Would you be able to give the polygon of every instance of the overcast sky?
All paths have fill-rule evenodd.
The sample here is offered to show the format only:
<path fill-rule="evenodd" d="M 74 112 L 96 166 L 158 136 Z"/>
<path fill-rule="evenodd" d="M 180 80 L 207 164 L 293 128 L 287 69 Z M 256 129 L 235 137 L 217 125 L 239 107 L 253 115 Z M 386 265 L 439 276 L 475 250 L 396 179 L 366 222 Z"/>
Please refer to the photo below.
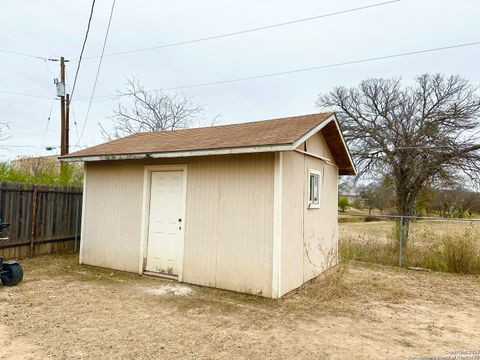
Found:
<path fill-rule="evenodd" d="M 104 58 L 95 95 L 108 95 L 122 89 L 126 77 L 137 76 L 148 89 L 169 88 L 259 75 L 471 42 L 480 41 L 480 0 L 404 0 L 387 5 L 245 34 L 180 46 Z M 226 84 L 180 90 L 205 108 L 205 121 L 218 114 L 223 124 L 311 113 L 316 111 L 315 102 L 317 95 L 339 85 L 353 86 L 368 77 L 402 77 L 407 82 L 422 72 L 437 72 L 460 75 L 480 85 L 480 45 L 404 57 Z M 385 0 L 298 1 L 284 0 L 209 0 L 199 1 L 117 0 L 105 53 L 136 49 L 221 34 L 380 3 Z M 44 151 L 41 146 L 59 146 L 59 102 L 48 99 L 5 94 L 1 91 L 19 92 L 52 98 L 56 95 L 53 79 L 58 76 L 58 63 L 0 52 L 0 121 L 9 123 L 9 137 L 0 153 L 3 159 L 24 155 L 43 155 L 57 153 Z M 68 59 L 78 58 L 86 28 L 91 1 L 24 0 L 20 2 L 1 0 L 0 5 L 0 49 L 47 57 L 64 56 Z M 71 117 L 71 146 L 77 145 L 78 137 L 73 121 L 77 120 L 79 133 L 83 126 L 99 58 L 82 61 Z M 117 100 L 109 98 L 96 98 L 93 103 L 80 145 L 84 147 L 102 142 L 98 123 L 111 128 L 111 116 Z M 111 0 L 97 0 L 84 56 L 100 55 L 111 7 Z M 67 63 L 67 87 L 73 82 L 76 61 Z M 46 131 L 50 108 L 52 115 Z"/>

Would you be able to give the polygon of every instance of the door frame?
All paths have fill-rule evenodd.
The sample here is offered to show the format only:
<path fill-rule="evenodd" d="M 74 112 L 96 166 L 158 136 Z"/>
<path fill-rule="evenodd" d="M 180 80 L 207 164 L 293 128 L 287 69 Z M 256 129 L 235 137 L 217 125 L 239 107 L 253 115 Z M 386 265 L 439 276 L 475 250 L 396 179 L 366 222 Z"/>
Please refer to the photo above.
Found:
<path fill-rule="evenodd" d="M 144 166 L 144 181 L 143 190 L 142 215 L 139 260 L 139 274 L 143 274 L 145 270 L 146 260 L 148 248 L 149 218 L 150 212 L 149 213 L 151 193 L 151 176 L 152 172 L 172 171 L 182 171 L 183 173 L 182 182 L 182 228 L 180 234 L 180 242 L 178 272 L 177 280 L 182 283 L 183 277 L 183 268 L 184 246 L 185 239 L 186 213 L 187 178 L 187 164 L 173 164 L 171 165 L 148 165 Z"/>

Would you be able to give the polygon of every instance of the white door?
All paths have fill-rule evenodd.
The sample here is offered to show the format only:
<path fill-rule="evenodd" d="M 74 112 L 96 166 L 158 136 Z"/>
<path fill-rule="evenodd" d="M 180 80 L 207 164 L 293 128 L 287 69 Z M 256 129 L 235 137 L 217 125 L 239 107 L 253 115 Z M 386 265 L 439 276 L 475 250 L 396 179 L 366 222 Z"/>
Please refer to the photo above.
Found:
<path fill-rule="evenodd" d="M 173 275 L 178 275 L 180 254 L 182 248 L 183 236 L 183 225 L 184 219 L 182 219 L 183 207 L 183 171 L 157 171 L 151 173 L 151 186 L 149 208 L 149 217 L 146 270 L 149 271 Z"/>

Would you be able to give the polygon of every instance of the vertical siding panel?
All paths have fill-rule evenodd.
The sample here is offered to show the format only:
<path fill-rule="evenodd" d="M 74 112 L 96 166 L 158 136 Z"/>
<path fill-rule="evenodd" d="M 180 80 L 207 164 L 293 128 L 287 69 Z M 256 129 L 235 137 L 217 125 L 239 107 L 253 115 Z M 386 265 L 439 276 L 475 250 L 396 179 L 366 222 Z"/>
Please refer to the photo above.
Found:
<path fill-rule="evenodd" d="M 134 272 L 138 270 L 140 239 L 143 181 L 143 170 L 145 165 L 166 164 L 187 164 L 187 194 L 183 281 L 202 285 L 222 287 L 226 289 L 270 295 L 271 291 L 273 196 L 273 154 L 266 153 L 255 155 L 236 155 L 175 159 L 153 159 L 142 161 L 124 161 L 89 163 L 86 200 L 84 212 L 85 226 L 83 261 L 88 264 L 108 267 Z"/>
<path fill-rule="evenodd" d="M 284 153 L 283 162 L 283 187 L 282 191 L 284 204 L 282 218 L 282 293 L 285 293 L 299 286 L 303 283 L 303 239 L 304 194 L 304 186 L 306 180 L 304 174 L 304 155 L 293 152 Z"/>
<path fill-rule="evenodd" d="M 338 185 L 337 168 L 329 165 L 318 159 L 293 152 L 285 153 L 284 160 L 283 194 L 284 208 L 282 227 L 283 248 L 282 257 L 282 287 L 283 293 L 290 291 L 319 274 L 327 268 L 330 255 L 326 255 L 336 248 L 338 241 L 336 230 L 337 222 L 337 189 Z M 307 209 L 308 169 L 324 170 L 324 178 L 321 189 L 320 209 Z M 307 141 L 307 151 L 322 156 L 332 159 L 331 154 L 321 133 L 318 133 Z M 299 147 L 303 150 L 303 144 Z"/>
<path fill-rule="evenodd" d="M 306 177 L 309 169 L 314 169 L 323 172 L 322 184 L 320 190 L 320 209 L 304 209 L 304 237 L 305 247 L 308 248 L 308 257 L 306 250 L 304 253 L 304 281 L 308 281 L 319 274 L 330 266 L 336 264 L 337 258 L 336 250 L 338 245 L 337 223 L 338 201 L 337 197 L 338 181 L 338 167 L 329 165 L 318 159 L 306 156 L 305 162 L 304 173 Z M 332 159 L 331 154 L 327 146 L 322 134 L 317 134 L 309 140 L 309 150 L 319 155 Z"/>
<path fill-rule="evenodd" d="M 194 193 L 190 191 L 187 196 L 188 218 L 189 225 L 185 240 L 189 244 L 185 251 L 183 281 L 204 285 L 215 286 L 232 290 L 268 294 L 271 290 L 271 259 L 272 233 L 273 167 L 273 154 L 261 154 L 259 155 L 236 155 L 199 158 L 195 167 L 189 160 L 188 176 L 191 184 L 200 184 L 201 190 Z M 266 201 L 255 201 L 264 197 Z"/>
<path fill-rule="evenodd" d="M 271 213 L 273 190 L 273 156 L 263 154 L 259 156 L 236 156 L 224 157 L 217 161 L 220 166 L 214 166 L 217 172 L 212 174 L 206 185 L 211 187 L 213 183 L 212 178 L 219 177 L 219 199 L 212 205 L 218 209 L 219 215 L 217 220 L 218 228 L 212 227 L 208 236 L 217 240 L 216 286 L 228 289 L 268 295 L 271 288 L 271 276 L 270 272 L 271 258 L 266 261 L 258 255 L 266 242 L 271 248 L 271 218 L 264 213 Z M 254 199 L 259 198 L 260 194 L 265 194 L 269 195 L 269 201 L 254 204 Z M 271 180 L 266 185 L 259 180 L 265 177 L 258 175 L 264 172 L 270 173 Z M 267 224 L 262 220 L 266 217 L 270 219 Z M 264 234 L 265 228 L 269 229 L 266 237 Z M 188 277 L 188 270 L 183 274 Z M 193 278 L 185 281 L 194 281 Z"/>
<path fill-rule="evenodd" d="M 143 190 L 143 167 L 140 163 L 118 162 L 109 162 L 88 165 L 88 180 L 85 209 L 85 230 L 82 261 L 88 264 L 134 272 L 138 271 Z"/>

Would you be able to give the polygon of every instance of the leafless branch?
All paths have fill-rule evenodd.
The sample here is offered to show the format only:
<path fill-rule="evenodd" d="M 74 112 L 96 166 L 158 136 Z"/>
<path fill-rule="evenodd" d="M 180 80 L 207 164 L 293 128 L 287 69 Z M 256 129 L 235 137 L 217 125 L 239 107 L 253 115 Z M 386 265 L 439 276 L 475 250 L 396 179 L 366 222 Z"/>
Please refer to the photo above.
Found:
<path fill-rule="evenodd" d="M 397 210 L 406 215 L 413 212 L 416 197 L 424 185 L 448 177 L 458 177 L 464 174 L 474 181 L 480 184 L 480 99 L 477 90 L 470 82 L 458 76 L 447 77 L 439 74 L 424 74 L 417 77 L 415 83 L 408 87 L 401 87 L 401 79 L 369 79 L 362 82 L 358 88 L 349 88 L 339 87 L 327 94 L 319 96 L 316 104 L 321 108 L 335 110 L 361 175 L 379 179 L 389 176 L 393 179 L 395 185 Z"/>
<path fill-rule="evenodd" d="M 203 107 L 195 105 L 192 98 L 177 94 L 171 95 L 158 91 L 149 91 L 135 78 L 126 79 L 126 90 L 118 93 L 119 103 L 112 117 L 113 121 L 113 131 L 108 131 L 103 125 L 99 124 L 102 136 L 107 140 L 110 140 L 140 132 L 147 132 L 168 131 L 187 128 L 191 127 L 196 124 L 203 110 Z"/>

